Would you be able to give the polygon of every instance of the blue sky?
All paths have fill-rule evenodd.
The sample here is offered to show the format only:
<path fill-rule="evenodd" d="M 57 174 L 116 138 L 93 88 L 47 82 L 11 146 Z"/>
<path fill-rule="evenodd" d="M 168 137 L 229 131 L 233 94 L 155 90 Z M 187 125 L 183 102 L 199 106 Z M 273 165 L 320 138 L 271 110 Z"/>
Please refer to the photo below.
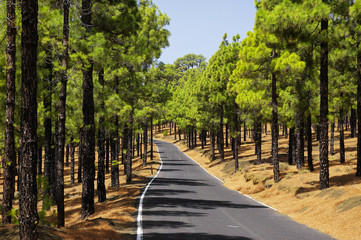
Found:
<path fill-rule="evenodd" d="M 170 25 L 166 27 L 172 33 L 169 40 L 170 44 L 169 48 L 164 49 L 161 58 L 158 60 L 167 63 L 172 63 L 178 58 L 190 53 L 201 54 L 205 56 L 208 60 L 217 50 L 222 40 L 224 33 L 228 33 L 228 39 L 231 40 L 233 35 L 240 34 L 242 40 L 245 37 L 247 32 L 253 29 L 255 14 L 254 0 L 153 0 L 161 12 L 166 13 L 171 19 Z"/>

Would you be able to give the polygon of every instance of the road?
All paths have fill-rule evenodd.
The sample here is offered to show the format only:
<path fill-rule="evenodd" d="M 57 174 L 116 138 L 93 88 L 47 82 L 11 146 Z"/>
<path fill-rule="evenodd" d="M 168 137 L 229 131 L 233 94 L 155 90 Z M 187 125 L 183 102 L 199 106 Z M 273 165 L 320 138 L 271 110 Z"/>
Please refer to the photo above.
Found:
<path fill-rule="evenodd" d="M 173 239 L 186 240 L 190 239 L 199 240 L 203 239 L 214 240 L 255 239 L 260 240 L 305 239 L 309 240 L 334 239 L 331 237 L 298 223 L 268 207 L 257 202 L 235 191 L 230 190 L 223 186 L 220 181 L 208 173 L 196 163 L 182 152 L 174 144 L 155 140 L 163 165 L 157 176 L 145 191 L 141 200 L 141 206 L 138 217 L 138 235 L 138 239 L 153 240 L 167 240 Z"/>

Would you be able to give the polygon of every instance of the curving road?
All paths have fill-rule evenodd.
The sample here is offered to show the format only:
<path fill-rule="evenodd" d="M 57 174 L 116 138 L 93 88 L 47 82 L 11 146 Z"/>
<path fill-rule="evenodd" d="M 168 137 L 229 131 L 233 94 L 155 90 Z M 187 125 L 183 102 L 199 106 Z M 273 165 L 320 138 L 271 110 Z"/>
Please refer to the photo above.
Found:
<path fill-rule="evenodd" d="M 203 239 L 212 240 L 261 239 L 267 240 L 298 239 L 317 240 L 333 238 L 296 222 L 257 202 L 223 186 L 221 182 L 207 172 L 182 152 L 174 144 L 155 140 L 163 165 L 158 175 L 144 192 L 138 217 L 138 234 L 137 239 L 153 240 L 161 240 L 176 239 L 183 240 L 190 239 L 199 240 Z"/>

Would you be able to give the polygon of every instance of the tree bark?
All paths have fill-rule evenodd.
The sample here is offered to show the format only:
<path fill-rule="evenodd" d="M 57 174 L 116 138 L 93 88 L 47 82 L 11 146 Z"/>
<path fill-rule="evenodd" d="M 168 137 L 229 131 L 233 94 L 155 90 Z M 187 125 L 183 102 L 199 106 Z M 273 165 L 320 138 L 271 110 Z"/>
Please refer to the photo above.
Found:
<path fill-rule="evenodd" d="M 119 186 L 119 166 L 117 156 L 117 143 L 118 135 L 117 131 L 114 131 L 111 135 L 110 145 L 111 151 L 111 186 L 114 188 L 118 188 Z"/>
<path fill-rule="evenodd" d="M 82 196 L 81 218 L 84 219 L 90 215 L 94 213 L 94 191 L 95 169 L 95 135 L 94 112 L 93 87 L 93 80 L 92 76 L 93 72 L 93 64 L 90 62 L 90 66 L 83 70 L 83 123 L 84 127 L 83 132 L 83 136 L 84 141 L 82 154 L 83 166 Z M 90 10 L 91 6 L 90 2 L 83 0 L 82 10 L 83 12 L 82 18 L 87 18 L 86 14 L 90 14 Z M 83 22 L 83 23 L 90 24 L 90 22 Z"/>
<path fill-rule="evenodd" d="M 345 152 L 344 135 L 344 119 L 343 108 L 341 108 L 340 111 L 339 121 L 340 131 L 340 162 L 341 164 L 345 163 Z"/>
<path fill-rule="evenodd" d="M 70 147 L 68 143 L 66 146 L 65 159 L 66 159 L 65 164 L 66 167 L 69 167 L 69 153 Z"/>
<path fill-rule="evenodd" d="M 235 132 L 233 140 L 234 146 L 233 145 L 234 150 L 235 168 L 235 172 L 237 172 L 239 171 L 239 167 L 238 150 L 239 145 L 238 141 L 239 137 L 238 120 L 238 117 L 236 111 L 234 114 L 234 132 Z"/>
<path fill-rule="evenodd" d="M 59 96 L 59 109 L 58 122 L 57 147 L 57 158 L 56 156 L 57 164 L 57 176 L 56 191 L 58 219 L 58 227 L 62 227 L 65 226 L 64 199 L 64 156 L 65 138 L 66 106 L 66 94 L 68 77 L 67 75 L 68 61 L 69 21 L 69 14 L 70 0 L 63 0 L 63 44 L 62 61 L 62 65 L 63 69 L 61 73 L 61 84 Z"/>
<path fill-rule="evenodd" d="M 351 109 L 351 115 L 350 120 L 351 134 L 351 138 L 354 138 L 355 137 L 357 133 L 356 132 L 357 119 L 356 115 L 356 111 L 352 106 Z"/>
<path fill-rule="evenodd" d="M 324 189 L 329 187 L 329 171 L 328 148 L 328 51 L 328 19 L 324 19 L 326 20 L 321 20 L 321 35 L 324 34 L 326 39 L 321 39 L 321 51 L 320 84 L 320 146 L 319 150 L 320 162 L 320 189 Z M 326 3 L 326 0 L 322 1 Z"/>
<path fill-rule="evenodd" d="M 357 52 L 357 97 L 356 95 L 357 103 L 357 132 L 358 130 L 357 139 L 357 168 L 356 175 L 357 177 L 361 177 L 361 53 L 359 49 L 360 47 L 360 43 L 358 43 L 357 46 L 358 51 Z"/>
<path fill-rule="evenodd" d="M 104 202 L 106 199 L 105 177 L 105 129 L 104 124 L 105 120 L 103 116 L 102 115 L 99 119 L 98 141 L 98 165 L 97 180 L 97 184 L 98 202 Z M 104 86 L 104 69 L 99 70 L 98 78 L 99 82 L 102 88 L 102 92 L 103 92 Z M 105 112 L 105 106 L 104 99 L 102 99 L 101 106 L 101 112 Z"/>
<path fill-rule="evenodd" d="M 82 176 L 83 160 L 83 142 L 83 127 L 82 129 L 81 127 L 80 132 L 78 151 L 78 173 L 77 177 L 78 183 L 81 183 L 82 181 Z"/>
<path fill-rule="evenodd" d="M 132 150 L 133 145 L 132 147 L 133 140 L 132 142 L 133 128 L 133 110 L 132 110 L 129 116 L 128 125 L 128 137 L 127 156 L 127 160 L 126 169 L 127 167 L 126 176 L 126 183 L 128 184 L 132 182 L 132 157 L 133 159 Z"/>
<path fill-rule="evenodd" d="M 291 165 L 293 164 L 294 160 L 293 150 L 293 146 L 295 135 L 295 129 L 293 126 L 291 129 L 290 127 L 289 136 L 289 142 L 288 159 L 288 164 Z"/>
<path fill-rule="evenodd" d="M 74 174 L 75 166 L 75 148 L 74 144 L 73 140 L 74 141 L 73 137 L 71 137 L 70 146 L 70 151 L 71 167 L 71 184 L 74 184 L 75 182 L 75 175 L 74 177 L 75 173 Z"/>
<path fill-rule="evenodd" d="M 216 159 L 215 156 L 215 135 L 213 130 L 211 130 L 210 133 L 210 141 L 211 157 L 211 161 L 214 161 Z"/>
<path fill-rule="evenodd" d="M 154 156 L 153 155 L 153 116 L 151 119 L 151 128 L 150 133 L 151 137 L 150 142 L 150 152 L 151 150 L 150 154 L 150 158 L 152 161 Z"/>
<path fill-rule="evenodd" d="M 52 194 L 52 190 L 53 182 L 54 181 L 52 171 L 54 168 L 54 156 L 52 153 L 52 121 L 51 117 L 52 105 L 52 97 L 53 85 L 52 81 L 53 77 L 53 70 L 52 57 L 48 55 L 45 59 L 45 67 L 48 71 L 48 75 L 44 79 L 44 87 L 47 91 L 43 92 L 43 103 L 45 112 L 44 123 L 44 180 L 48 183 L 44 185 L 44 194 L 43 201 L 45 202 L 49 200 Z"/>
<path fill-rule="evenodd" d="M 224 113 L 223 105 L 222 103 L 220 110 L 220 115 L 219 132 L 218 136 L 219 140 L 219 148 L 220 158 L 221 163 L 225 161 L 224 150 L 224 132 L 223 134 L 224 121 L 223 117 Z"/>
<path fill-rule="evenodd" d="M 262 152 L 261 148 L 262 140 L 262 125 L 260 121 L 258 119 L 255 124 L 255 128 L 254 132 L 255 136 L 255 146 L 257 158 L 257 164 L 261 164 L 262 162 Z"/>
<path fill-rule="evenodd" d="M 146 124 L 144 127 L 144 138 L 143 142 L 144 140 L 143 148 L 144 146 L 143 161 L 143 167 L 145 167 L 147 163 L 147 153 L 148 149 L 147 151 L 148 143 L 148 127 Z"/>
<path fill-rule="evenodd" d="M 278 137 L 279 133 L 278 124 L 278 111 L 277 80 L 276 75 L 274 72 L 272 75 L 272 161 L 273 165 L 274 181 L 279 183 L 280 179 L 279 161 L 278 150 Z"/>
<path fill-rule="evenodd" d="M 246 122 L 244 122 L 244 142 L 246 142 L 247 136 L 247 129 Z"/>
<path fill-rule="evenodd" d="M 38 222 L 37 199 L 36 165 L 37 159 L 37 55 L 38 33 L 37 27 L 38 19 L 38 0 L 23 0 L 21 3 L 22 25 L 21 44 L 21 51 L 22 55 L 21 62 L 21 120 L 20 152 L 19 175 L 20 180 L 19 205 L 19 220 L 20 232 L 19 230 L 20 239 L 27 239 L 32 240 L 38 238 Z"/>
<path fill-rule="evenodd" d="M 297 165 L 297 169 L 302 169 L 302 167 L 304 164 L 304 115 L 303 110 L 299 110 L 299 112 L 297 115 L 297 127 L 296 134 L 297 148 L 296 153 L 297 151 L 297 159 L 296 161 Z"/>
<path fill-rule="evenodd" d="M 108 132 L 107 131 L 106 138 L 106 147 L 105 152 L 106 150 L 105 163 L 106 173 L 108 174 L 110 172 L 109 169 L 109 149 L 110 141 Z"/>
<path fill-rule="evenodd" d="M 307 119 L 307 139 L 308 161 L 308 165 L 309 169 L 311 172 L 314 171 L 313 161 L 312 154 L 313 150 L 312 141 L 312 124 L 311 113 L 309 113 Z"/>
<path fill-rule="evenodd" d="M 332 122 L 331 125 L 331 132 L 330 147 L 330 155 L 334 155 L 334 138 L 335 126 L 335 122 Z"/>
<path fill-rule="evenodd" d="M 174 138 L 176 141 L 177 137 L 176 124 L 176 122 L 174 122 Z"/>
<path fill-rule="evenodd" d="M 2 212 L 2 225 L 11 224 L 11 217 L 8 213 L 11 211 L 13 204 L 15 188 L 16 162 L 15 137 L 14 129 L 15 117 L 15 102 L 16 84 L 15 86 L 16 72 L 16 17 L 15 6 L 16 0 L 7 0 L 6 4 L 7 10 L 7 37 L 6 56 L 7 60 L 6 77 L 6 89 L 5 112 L 6 117 L 5 122 L 5 136 L 4 157 L 2 161 L 4 175 L 3 178 L 3 189 Z"/>

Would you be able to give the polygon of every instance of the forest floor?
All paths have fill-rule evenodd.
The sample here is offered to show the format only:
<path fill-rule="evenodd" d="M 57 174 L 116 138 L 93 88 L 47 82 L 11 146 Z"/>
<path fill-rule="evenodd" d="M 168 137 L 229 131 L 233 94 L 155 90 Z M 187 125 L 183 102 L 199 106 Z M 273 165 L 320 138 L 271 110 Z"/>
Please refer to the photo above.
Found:
<path fill-rule="evenodd" d="M 155 147 L 153 162 L 148 159 L 148 165 L 143 169 L 142 162 L 139 157 L 134 159 L 133 164 L 133 184 L 126 184 L 123 165 L 120 165 L 120 187 L 116 189 L 111 187 L 111 183 L 110 174 L 106 174 L 107 201 L 98 204 L 98 199 L 96 193 L 94 198 L 95 206 L 95 213 L 85 220 L 80 220 L 82 183 L 71 184 L 70 177 L 70 164 L 65 169 L 65 227 L 60 228 L 56 228 L 56 206 L 52 206 L 45 218 L 45 224 L 39 226 L 39 239 L 75 239 L 79 240 L 106 239 L 133 239 L 136 228 L 137 199 L 150 179 L 149 177 L 155 174 L 160 165 L 159 157 Z M 16 225 L 11 225 L 7 227 L 0 227 L 0 240 L 19 239 L 19 227 Z M 1 175 L 0 180 L 0 199 L 2 202 L 3 190 L 3 178 Z M 77 183 L 77 167 L 75 167 L 75 179 Z M 40 200 L 38 209 L 41 210 L 42 203 Z M 15 206 L 18 206 L 18 200 L 15 200 Z M 74 161 L 77 163 L 77 154 Z M 14 195 L 18 196 L 18 192 Z"/>
<path fill-rule="evenodd" d="M 218 155 L 216 160 L 210 162 L 210 151 L 208 141 L 205 149 L 201 149 L 199 139 L 196 148 L 189 150 L 184 141 L 174 140 L 174 135 L 164 136 L 160 133 L 156 134 L 155 138 L 175 143 L 184 152 L 190 157 L 202 165 L 207 171 L 221 179 L 226 187 L 238 191 L 272 207 L 282 214 L 289 216 L 296 221 L 330 235 L 338 239 L 360 239 L 361 233 L 361 178 L 355 177 L 356 169 L 356 150 L 357 138 L 350 138 L 350 132 L 345 132 L 346 163 L 340 165 L 338 132 L 335 132 L 335 154 L 329 156 L 330 168 L 330 188 L 323 190 L 319 190 L 319 153 L 318 142 L 314 138 L 313 145 L 313 155 L 315 171 L 311 173 L 307 168 L 307 150 L 305 156 L 306 165 L 301 171 L 294 166 L 288 165 L 288 139 L 280 135 L 279 149 L 281 181 L 275 184 L 273 180 L 273 170 L 271 154 L 271 135 L 268 131 L 268 135 L 262 134 L 262 165 L 255 165 L 256 157 L 253 143 L 249 137 L 245 143 L 242 136 L 242 142 L 239 155 L 240 171 L 236 172 L 230 144 L 225 150 L 225 162 L 221 163 Z M 169 132 L 169 127 L 161 130 Z"/>

